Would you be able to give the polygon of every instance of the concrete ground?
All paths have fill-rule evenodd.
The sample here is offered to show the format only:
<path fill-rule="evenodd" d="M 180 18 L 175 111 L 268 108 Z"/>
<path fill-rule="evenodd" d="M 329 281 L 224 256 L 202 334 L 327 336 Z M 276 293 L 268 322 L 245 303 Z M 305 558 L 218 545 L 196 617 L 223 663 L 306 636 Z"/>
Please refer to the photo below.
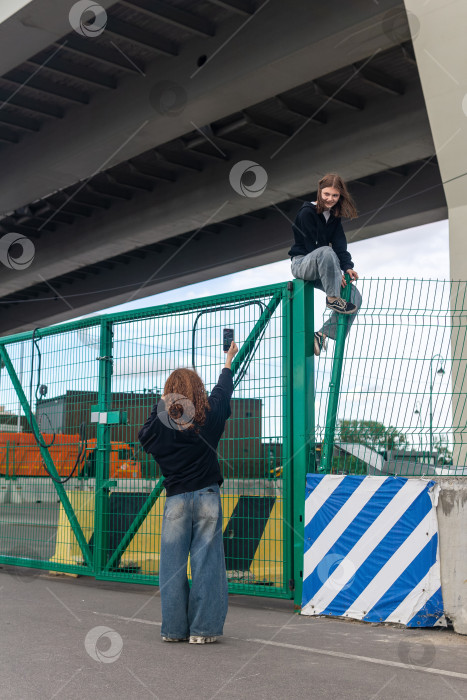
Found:
<path fill-rule="evenodd" d="M 413 630 L 322 618 L 302 617 L 294 613 L 291 601 L 231 595 L 224 637 L 219 643 L 210 645 L 168 644 L 160 640 L 160 601 L 158 589 L 154 587 L 101 582 L 88 578 L 50 577 L 48 573 L 3 566 L 0 570 L 0 699 L 28 700 L 144 698 L 177 699 L 247 698 L 251 700 L 356 699 L 450 699 L 467 698 L 467 639 L 445 629 Z"/>

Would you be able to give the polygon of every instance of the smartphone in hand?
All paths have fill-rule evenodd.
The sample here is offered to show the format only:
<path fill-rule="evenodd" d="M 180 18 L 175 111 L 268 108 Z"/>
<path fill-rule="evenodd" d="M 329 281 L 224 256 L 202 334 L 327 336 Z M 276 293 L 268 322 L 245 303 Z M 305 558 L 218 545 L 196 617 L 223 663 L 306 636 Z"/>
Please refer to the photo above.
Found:
<path fill-rule="evenodd" d="M 234 329 L 230 328 L 224 328 L 223 331 L 223 351 L 227 353 L 234 339 Z"/>

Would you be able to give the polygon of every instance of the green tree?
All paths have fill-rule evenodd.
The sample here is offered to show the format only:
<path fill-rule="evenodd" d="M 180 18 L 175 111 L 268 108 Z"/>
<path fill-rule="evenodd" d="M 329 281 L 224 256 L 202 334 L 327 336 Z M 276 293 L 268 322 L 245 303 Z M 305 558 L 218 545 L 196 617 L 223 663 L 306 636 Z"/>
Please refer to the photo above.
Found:
<path fill-rule="evenodd" d="M 367 474 L 368 467 L 366 463 L 352 455 L 341 455 L 332 457 L 331 474 Z"/>
<path fill-rule="evenodd" d="M 385 427 L 383 423 L 367 420 L 344 420 L 339 421 L 338 429 L 340 442 L 345 443 L 355 443 L 362 444 L 377 451 L 399 449 L 404 448 L 407 444 L 407 439 L 405 434 L 401 431 L 391 426 Z"/>
<path fill-rule="evenodd" d="M 443 441 L 441 436 L 435 436 L 433 442 L 433 449 L 437 454 L 436 460 L 436 464 L 441 465 L 453 465 L 453 455 L 446 444 Z"/>

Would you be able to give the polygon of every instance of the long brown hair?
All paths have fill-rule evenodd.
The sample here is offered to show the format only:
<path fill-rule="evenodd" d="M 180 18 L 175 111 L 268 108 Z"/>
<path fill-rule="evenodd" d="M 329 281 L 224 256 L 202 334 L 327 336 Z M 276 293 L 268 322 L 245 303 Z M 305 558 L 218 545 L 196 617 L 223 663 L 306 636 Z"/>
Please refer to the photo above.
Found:
<path fill-rule="evenodd" d="M 344 217 L 350 219 L 356 218 L 358 214 L 355 204 L 351 196 L 343 179 L 336 173 L 327 173 L 318 181 L 317 206 L 317 211 L 319 214 L 325 211 L 324 203 L 321 197 L 321 192 L 324 188 L 331 187 L 337 189 L 340 193 L 340 197 L 336 204 L 332 207 L 331 211 L 335 217 Z"/>
<path fill-rule="evenodd" d="M 165 383 L 164 396 L 166 408 L 172 427 L 179 429 L 194 429 L 198 431 L 200 426 L 204 425 L 206 418 L 206 411 L 210 410 L 204 385 L 198 374 L 193 370 L 186 368 L 179 368 L 172 372 Z"/>

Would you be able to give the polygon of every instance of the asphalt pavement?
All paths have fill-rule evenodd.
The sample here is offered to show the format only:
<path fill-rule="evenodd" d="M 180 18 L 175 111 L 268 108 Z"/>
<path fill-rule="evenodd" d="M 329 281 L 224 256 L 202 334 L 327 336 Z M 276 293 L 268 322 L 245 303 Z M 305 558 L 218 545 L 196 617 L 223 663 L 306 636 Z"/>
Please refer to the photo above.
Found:
<path fill-rule="evenodd" d="M 159 591 L 157 587 L 104 582 L 88 578 L 54 577 L 45 572 L 2 566 L 0 570 L 0 616 L 2 631 L 0 638 L 0 699 L 24 700 L 143 699 L 178 700 L 182 698 L 210 700 L 217 698 L 258 700 L 349 699 L 399 700 L 403 698 L 456 700 L 467 697 L 467 639 L 447 629 L 415 630 L 343 620 L 300 616 L 293 611 L 293 602 L 237 595 L 231 596 L 224 637 L 214 645 L 164 644 L 160 638 L 161 613 Z"/>

